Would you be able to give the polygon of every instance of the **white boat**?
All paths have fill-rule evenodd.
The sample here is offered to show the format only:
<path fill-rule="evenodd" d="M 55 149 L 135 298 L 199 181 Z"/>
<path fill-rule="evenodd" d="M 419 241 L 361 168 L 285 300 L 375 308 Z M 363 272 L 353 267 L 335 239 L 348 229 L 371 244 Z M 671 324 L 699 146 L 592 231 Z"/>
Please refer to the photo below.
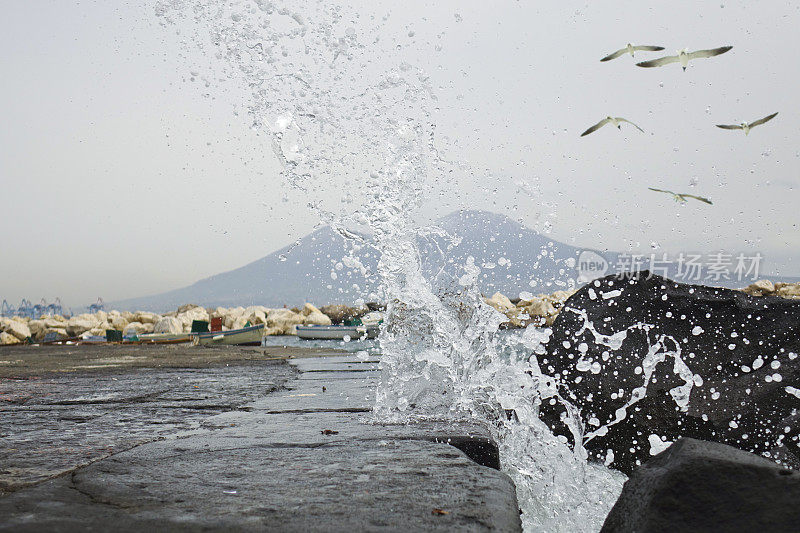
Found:
<path fill-rule="evenodd" d="M 299 325 L 295 327 L 298 338 L 312 340 L 310 339 L 323 340 L 356 340 L 364 338 L 372 339 L 376 338 L 380 327 L 376 324 L 374 325 L 363 325 L 355 326 L 333 325 L 329 326 L 315 325 Z"/>
<path fill-rule="evenodd" d="M 192 333 L 192 341 L 193 345 L 232 345 L 261 346 L 264 333 L 264 324 L 257 325 L 234 330 L 197 333 Z"/>
<path fill-rule="evenodd" d="M 151 333 L 149 334 L 142 334 L 126 338 L 124 342 L 151 344 L 167 344 L 189 342 L 192 340 L 191 333 Z"/>

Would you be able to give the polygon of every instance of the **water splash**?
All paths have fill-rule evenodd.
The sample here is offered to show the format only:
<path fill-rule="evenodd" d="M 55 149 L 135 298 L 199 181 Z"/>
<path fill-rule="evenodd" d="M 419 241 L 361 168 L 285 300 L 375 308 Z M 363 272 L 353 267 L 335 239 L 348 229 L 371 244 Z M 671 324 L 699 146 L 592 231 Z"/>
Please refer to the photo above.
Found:
<path fill-rule="evenodd" d="M 232 7 L 209 0 L 165 0 L 158 3 L 157 14 L 165 24 L 187 35 L 187 45 L 204 50 L 212 68 L 221 69 L 216 78 L 247 87 L 247 106 L 254 131 L 267 133 L 271 148 L 281 165 L 285 186 L 306 196 L 311 210 L 350 242 L 351 252 L 343 251 L 342 263 L 359 269 L 352 249 L 369 246 L 379 254 L 380 298 L 387 303 L 387 320 L 380 336 L 382 374 L 374 413 L 383 421 L 407 421 L 423 418 L 480 418 L 486 422 L 500 446 L 502 465 L 515 481 L 526 530 L 570 531 L 597 530 L 617 496 L 624 477 L 600 465 L 589 464 L 582 446 L 583 430 L 577 412 L 558 392 L 558 380 L 542 372 L 537 361 L 550 332 L 532 327 L 519 336 L 498 335 L 498 326 L 506 318 L 484 303 L 477 282 L 481 269 L 472 257 L 447 258 L 460 264 L 457 277 L 426 271 L 419 245 L 420 240 L 436 241 L 439 253 L 446 257 L 456 240 L 441 229 L 420 227 L 413 221 L 425 198 L 448 188 L 448 178 L 464 164 L 443 158 L 448 144 L 437 137 L 433 111 L 440 105 L 426 73 L 405 60 L 400 47 L 387 37 L 386 16 L 320 3 L 307 4 L 300 13 L 288 3 L 260 0 L 235 2 Z M 565 437 L 555 436 L 537 416 L 542 402 L 559 402 L 568 410 L 565 421 L 578 445 L 571 449 Z M 366 228 L 372 236 L 367 240 L 350 227 Z M 613 335 L 607 342 L 622 342 Z"/>

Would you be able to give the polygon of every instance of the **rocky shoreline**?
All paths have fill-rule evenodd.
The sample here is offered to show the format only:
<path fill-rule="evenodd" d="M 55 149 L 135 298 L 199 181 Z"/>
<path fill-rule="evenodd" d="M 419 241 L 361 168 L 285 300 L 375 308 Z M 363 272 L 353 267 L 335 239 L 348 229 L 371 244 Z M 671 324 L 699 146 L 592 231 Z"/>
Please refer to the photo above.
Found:
<path fill-rule="evenodd" d="M 124 335 L 137 335 L 153 333 L 177 334 L 190 332 L 193 321 L 208 321 L 221 317 L 223 331 L 243 328 L 247 325 L 265 325 L 265 335 L 295 335 L 295 325 L 330 325 L 351 318 L 358 318 L 371 310 L 369 306 L 354 308 L 341 305 L 323 306 L 324 311 L 308 302 L 301 308 L 270 308 L 263 306 L 206 308 L 191 304 L 181 306 L 176 311 L 160 314 L 143 311 L 99 311 L 95 313 L 86 313 L 67 318 L 59 315 L 45 316 L 38 319 L 23 317 L 0 317 L 0 345 L 18 344 L 28 342 L 43 342 L 48 335 L 57 340 L 91 335 L 103 336 L 108 329 L 122 331 Z"/>
<path fill-rule="evenodd" d="M 512 300 L 499 292 L 483 300 L 509 319 L 500 326 L 508 328 L 524 328 L 529 325 L 544 326 L 552 326 L 558 316 L 566 301 L 580 289 L 555 291 L 551 294 L 541 294 L 525 299 Z M 800 299 L 800 283 L 774 283 L 767 279 L 754 282 L 740 291 L 752 296 L 777 296 L 789 299 Z"/>
<path fill-rule="evenodd" d="M 206 308 L 192 304 L 181 305 L 176 311 L 161 314 L 144 311 L 101 311 L 68 317 L 59 315 L 43 316 L 38 319 L 17 316 L 9 317 L 0 316 L 0 345 L 42 342 L 48 335 L 57 340 L 89 335 L 102 336 L 109 330 L 122 331 L 124 335 L 137 335 L 153 333 L 179 334 L 190 332 L 193 320 L 208 321 L 221 317 L 223 324 L 223 331 L 242 328 L 246 325 L 265 325 L 265 335 L 296 335 L 295 325 L 330 325 L 360 318 L 369 312 L 383 308 L 380 304 L 370 303 L 355 307 L 339 304 L 332 304 L 318 307 L 308 302 L 301 308 L 271 308 L 263 306 Z M 541 294 L 524 299 L 513 300 L 498 292 L 484 299 L 486 303 L 507 317 L 501 328 L 524 328 L 528 326 L 552 326 L 568 298 L 577 293 L 576 289 L 555 291 L 551 294 Z M 776 296 L 792 299 L 800 299 L 800 283 L 774 283 L 769 280 L 760 280 L 740 290 L 752 296 Z"/>

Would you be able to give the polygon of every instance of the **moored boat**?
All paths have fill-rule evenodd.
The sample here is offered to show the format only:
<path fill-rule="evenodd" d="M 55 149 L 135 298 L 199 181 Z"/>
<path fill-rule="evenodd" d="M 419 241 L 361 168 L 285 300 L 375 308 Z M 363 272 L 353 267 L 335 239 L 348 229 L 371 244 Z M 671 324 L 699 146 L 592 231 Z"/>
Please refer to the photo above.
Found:
<path fill-rule="evenodd" d="M 329 326 L 317 325 L 299 325 L 295 327 L 298 338 L 310 340 L 356 340 L 364 338 L 372 339 L 377 337 L 379 329 L 378 325 L 362 325 L 356 326 L 334 325 Z"/>
<path fill-rule="evenodd" d="M 124 339 L 123 343 L 161 344 L 173 344 L 189 342 L 192 340 L 191 333 L 153 333 L 149 334 L 143 334 L 130 338 Z"/>
<path fill-rule="evenodd" d="M 193 345 L 234 345 L 257 346 L 261 345 L 264 334 L 264 324 L 261 324 L 234 330 L 197 333 L 191 333 Z"/>

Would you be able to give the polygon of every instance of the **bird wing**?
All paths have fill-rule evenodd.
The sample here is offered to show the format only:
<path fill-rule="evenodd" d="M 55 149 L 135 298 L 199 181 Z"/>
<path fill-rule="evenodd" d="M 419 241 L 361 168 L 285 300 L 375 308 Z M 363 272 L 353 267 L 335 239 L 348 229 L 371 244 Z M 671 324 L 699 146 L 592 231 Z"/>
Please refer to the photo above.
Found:
<path fill-rule="evenodd" d="M 732 46 L 725 46 L 719 48 L 704 50 L 695 51 L 687 54 L 689 59 L 708 58 L 716 56 L 724 53 L 732 49 Z"/>
<path fill-rule="evenodd" d="M 648 187 L 648 189 L 652 191 L 666 193 L 674 195 L 675 193 L 671 191 L 667 190 L 658 189 L 656 188 Z"/>
<path fill-rule="evenodd" d="M 719 128 L 731 130 L 742 129 L 744 128 L 740 125 L 715 125 Z"/>
<path fill-rule="evenodd" d="M 659 51 L 664 50 L 664 47 L 656 46 L 643 45 L 639 46 L 634 46 L 633 49 L 635 51 Z"/>
<path fill-rule="evenodd" d="M 582 133 L 580 137 L 585 136 L 597 130 L 606 124 L 610 121 L 608 118 L 605 118 Z"/>
<path fill-rule="evenodd" d="M 602 58 L 600 61 L 603 62 L 615 59 L 621 56 L 625 53 L 627 52 L 627 48 L 622 48 Z"/>
<path fill-rule="evenodd" d="M 658 67 L 672 63 L 675 63 L 679 61 L 679 57 L 676 55 L 674 56 L 667 56 L 653 60 L 642 62 L 635 64 L 638 66 L 647 68 L 654 67 Z"/>
<path fill-rule="evenodd" d="M 777 112 L 755 121 L 750 124 L 751 128 L 765 123 L 775 117 L 778 113 Z"/>
<path fill-rule="evenodd" d="M 644 130 L 634 123 L 624 118 L 620 117 L 616 117 L 617 120 L 621 122 L 625 122 L 630 124 L 637 128 L 640 131 L 644 133 Z"/>
<path fill-rule="evenodd" d="M 702 197 L 689 194 L 681 194 L 680 196 L 684 197 L 685 198 L 692 198 L 708 204 L 713 205 L 711 201 L 709 199 Z"/>

